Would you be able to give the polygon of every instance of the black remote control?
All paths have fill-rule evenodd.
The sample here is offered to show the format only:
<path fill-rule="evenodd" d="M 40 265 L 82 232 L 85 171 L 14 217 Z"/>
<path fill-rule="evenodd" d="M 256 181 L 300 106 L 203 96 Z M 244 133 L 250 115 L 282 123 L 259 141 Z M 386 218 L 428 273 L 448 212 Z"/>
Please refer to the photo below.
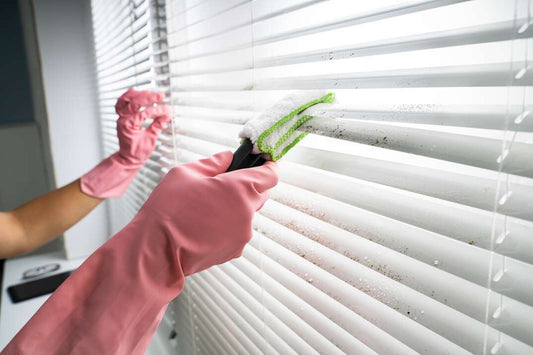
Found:
<path fill-rule="evenodd" d="M 61 284 L 64 281 L 68 278 L 73 271 L 69 271 L 57 274 L 36 280 L 11 286 L 7 290 L 13 303 L 21 302 L 33 298 L 48 294 L 54 292 Z"/>

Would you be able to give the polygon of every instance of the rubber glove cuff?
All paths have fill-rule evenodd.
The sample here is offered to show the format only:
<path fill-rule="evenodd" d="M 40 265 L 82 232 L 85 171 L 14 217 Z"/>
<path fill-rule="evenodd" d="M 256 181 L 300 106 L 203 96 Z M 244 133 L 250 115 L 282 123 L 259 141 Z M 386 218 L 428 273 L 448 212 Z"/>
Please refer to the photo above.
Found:
<path fill-rule="evenodd" d="M 150 156 L 154 150 L 159 133 L 171 119 L 171 106 L 160 104 L 166 95 L 162 93 L 155 93 L 148 91 L 137 91 L 129 88 L 117 101 L 115 108 L 119 117 L 117 121 L 117 134 L 119 142 L 119 151 L 104 160 L 88 173 L 82 176 L 80 185 L 82 192 L 94 197 L 101 198 L 120 197 L 125 191 L 141 167 Z M 143 122 L 149 118 L 153 118 L 153 122 L 145 129 L 143 129 Z"/>
<path fill-rule="evenodd" d="M 142 166 L 142 164 L 134 164 L 127 162 L 120 156 L 120 151 L 105 159 L 90 171 L 81 177 L 80 182 L 81 191 L 88 195 L 100 198 L 110 198 L 122 196 Z"/>

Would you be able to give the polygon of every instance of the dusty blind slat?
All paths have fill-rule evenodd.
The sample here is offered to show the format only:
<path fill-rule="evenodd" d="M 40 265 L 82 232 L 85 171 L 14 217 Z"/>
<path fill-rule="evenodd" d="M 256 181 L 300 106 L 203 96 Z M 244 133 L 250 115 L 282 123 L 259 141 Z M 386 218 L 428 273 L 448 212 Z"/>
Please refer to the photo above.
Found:
<path fill-rule="evenodd" d="M 241 258 L 190 277 L 183 292 L 170 306 L 164 321 L 178 333 L 173 343 L 178 353 L 266 353 L 527 354 L 533 351 L 533 137 L 531 54 L 533 50 L 530 0 L 382 0 L 359 2 L 344 0 L 168 0 L 114 1 L 92 0 L 103 144 L 107 155 L 117 150 L 114 103 L 127 86 L 164 90 L 174 111 L 173 125 L 164 131 L 157 148 L 123 197 L 109 204 L 115 231 L 130 220 L 163 175 L 173 166 L 238 146 L 239 127 L 292 90 L 325 89 L 336 93 L 335 104 L 309 109 L 312 118 L 300 131 L 311 133 L 280 162 L 281 181 L 254 220 L 254 237 Z"/>
<path fill-rule="evenodd" d="M 140 90 L 153 90 L 162 91 L 168 94 L 168 60 L 166 38 L 166 16 L 164 3 L 155 1 L 143 0 L 136 1 L 120 0 L 109 1 L 93 0 L 91 4 L 92 8 L 95 56 L 97 73 L 98 99 L 100 110 L 102 140 L 105 156 L 112 154 L 118 150 L 118 140 L 116 134 L 116 123 L 117 117 L 114 106 L 118 97 L 130 87 Z M 154 153 L 138 174 L 123 197 L 109 201 L 110 218 L 113 232 L 117 231 L 130 221 L 157 183 L 170 167 L 174 166 L 172 133 L 170 128 L 162 133 Z"/>
<path fill-rule="evenodd" d="M 191 277 L 184 294 L 173 303 L 179 345 L 191 352 L 266 352 L 425 353 L 523 354 L 533 352 L 533 213 L 533 142 L 531 54 L 533 49 L 530 1 L 350 1 L 199 1 L 166 0 L 168 59 L 177 164 L 238 147 L 237 133 L 243 124 L 291 90 L 327 89 L 336 93 L 337 100 L 332 106 L 311 108 L 313 119 L 300 129 L 311 134 L 280 163 L 281 182 L 254 221 L 255 236 L 241 259 Z"/>

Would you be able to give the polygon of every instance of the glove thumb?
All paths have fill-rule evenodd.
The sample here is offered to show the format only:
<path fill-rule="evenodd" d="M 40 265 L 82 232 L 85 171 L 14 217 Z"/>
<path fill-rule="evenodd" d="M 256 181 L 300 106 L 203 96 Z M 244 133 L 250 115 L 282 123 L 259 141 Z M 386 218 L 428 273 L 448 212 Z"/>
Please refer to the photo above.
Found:
<path fill-rule="evenodd" d="M 261 195 L 277 185 L 279 178 L 278 167 L 276 162 L 268 161 L 261 166 L 256 167 L 248 169 L 245 172 L 248 178 L 252 183 L 256 191 Z"/>
<path fill-rule="evenodd" d="M 197 172 L 205 176 L 213 177 L 226 172 L 230 165 L 233 159 L 233 153 L 230 151 L 226 151 L 215 154 L 208 158 L 202 159 L 192 164 L 190 167 Z"/>

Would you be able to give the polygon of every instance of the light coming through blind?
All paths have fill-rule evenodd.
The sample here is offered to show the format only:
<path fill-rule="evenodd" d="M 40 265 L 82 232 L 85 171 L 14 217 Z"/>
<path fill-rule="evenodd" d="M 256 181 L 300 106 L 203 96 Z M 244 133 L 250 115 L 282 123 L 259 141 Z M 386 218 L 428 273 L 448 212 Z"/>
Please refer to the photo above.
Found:
<path fill-rule="evenodd" d="M 111 104 L 126 86 L 144 84 L 167 91 L 174 111 L 174 124 L 165 131 L 160 146 L 123 199 L 113 202 L 111 210 L 115 229 L 127 222 L 168 168 L 224 150 L 233 150 L 239 145 L 237 134 L 244 123 L 292 90 L 324 89 L 336 93 L 336 103 L 326 107 L 313 107 L 307 111 L 314 117 L 301 130 L 311 133 L 280 162 L 281 182 L 254 221 L 254 237 L 241 258 L 188 278 L 184 292 L 171 304 L 164 321 L 177 331 L 176 354 L 262 353 L 499 354 L 533 354 L 533 135 L 531 54 L 533 50 L 531 15 L 533 11 L 529 0 L 408 0 L 349 1 L 345 0 L 224 0 L 92 1 L 104 140 L 109 154 L 116 149 Z M 117 62 L 132 63 L 134 69 L 125 69 Z"/>

